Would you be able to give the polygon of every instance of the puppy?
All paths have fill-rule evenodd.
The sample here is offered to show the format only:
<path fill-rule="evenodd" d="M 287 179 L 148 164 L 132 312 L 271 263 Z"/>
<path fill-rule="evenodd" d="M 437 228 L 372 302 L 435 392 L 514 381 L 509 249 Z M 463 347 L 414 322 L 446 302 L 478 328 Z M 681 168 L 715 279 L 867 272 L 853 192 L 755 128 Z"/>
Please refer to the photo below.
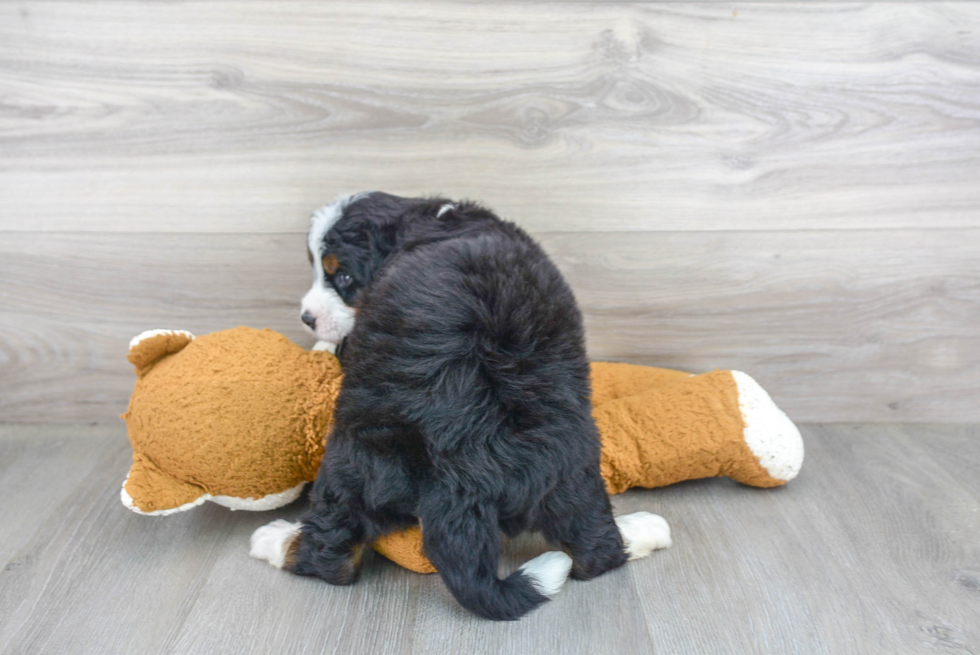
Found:
<path fill-rule="evenodd" d="M 336 406 L 334 427 L 311 496 L 311 510 L 297 523 L 275 521 L 252 536 L 252 555 L 300 575 L 316 576 L 332 584 L 349 584 L 357 580 L 361 547 L 380 535 L 422 523 L 425 551 L 454 597 L 466 608 L 489 619 L 516 620 L 557 593 L 568 575 L 587 580 L 670 543 L 669 528 L 662 518 L 643 512 L 615 520 L 599 469 L 600 444 L 591 413 L 589 374 L 581 316 L 570 288 L 540 247 L 522 230 L 475 203 L 435 199 L 409 199 L 375 192 L 342 197 L 314 214 L 308 243 L 315 283 L 303 300 L 302 319 L 323 343 L 338 345 L 346 376 Z M 542 532 L 548 541 L 563 548 L 534 558 L 504 580 L 497 577 L 502 532 L 510 537 L 529 530 Z"/>

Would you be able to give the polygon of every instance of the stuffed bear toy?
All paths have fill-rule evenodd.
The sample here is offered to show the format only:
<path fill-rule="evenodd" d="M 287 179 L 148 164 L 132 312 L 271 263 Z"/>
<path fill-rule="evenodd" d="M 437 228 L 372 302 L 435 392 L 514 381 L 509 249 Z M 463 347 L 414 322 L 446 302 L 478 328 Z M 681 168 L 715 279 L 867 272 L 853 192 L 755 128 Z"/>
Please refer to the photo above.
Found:
<path fill-rule="evenodd" d="M 208 500 L 233 509 L 269 510 L 293 501 L 318 472 L 343 376 L 338 360 L 327 351 L 306 351 L 277 332 L 241 327 L 197 337 L 185 331 L 156 330 L 143 333 L 131 341 L 128 359 L 136 368 L 137 380 L 125 418 L 133 451 L 133 463 L 120 495 L 125 506 L 138 513 L 160 516 L 188 510 Z M 631 487 L 659 487 L 686 480 L 723 475 L 756 488 L 780 486 L 796 476 L 804 459 L 801 433 L 758 384 L 743 372 L 718 370 L 700 375 L 628 364 L 594 363 L 592 367 L 593 413 L 602 439 L 601 469 L 609 494 L 619 493 Z M 419 527 L 380 538 L 372 547 L 393 561 L 418 572 L 435 572 L 423 553 Z"/>

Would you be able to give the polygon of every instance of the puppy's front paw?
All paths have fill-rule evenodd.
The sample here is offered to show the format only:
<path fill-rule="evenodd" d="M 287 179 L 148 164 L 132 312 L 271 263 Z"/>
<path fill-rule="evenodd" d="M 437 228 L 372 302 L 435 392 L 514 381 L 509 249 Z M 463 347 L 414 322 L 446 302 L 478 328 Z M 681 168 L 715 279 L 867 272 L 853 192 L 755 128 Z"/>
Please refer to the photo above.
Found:
<path fill-rule="evenodd" d="M 267 561 L 273 566 L 280 569 L 286 565 L 291 551 L 300 534 L 301 522 L 292 523 L 279 519 L 259 528 L 250 537 L 250 556 L 254 558 Z"/>
<path fill-rule="evenodd" d="M 326 351 L 332 354 L 336 354 L 337 344 L 332 343 L 325 341 L 317 341 L 312 348 L 313 351 Z"/>
<path fill-rule="evenodd" d="M 637 512 L 635 513 L 616 517 L 615 522 L 621 533 L 629 560 L 640 559 L 650 554 L 653 550 L 670 547 L 672 543 L 669 525 L 663 517 L 647 512 Z"/>

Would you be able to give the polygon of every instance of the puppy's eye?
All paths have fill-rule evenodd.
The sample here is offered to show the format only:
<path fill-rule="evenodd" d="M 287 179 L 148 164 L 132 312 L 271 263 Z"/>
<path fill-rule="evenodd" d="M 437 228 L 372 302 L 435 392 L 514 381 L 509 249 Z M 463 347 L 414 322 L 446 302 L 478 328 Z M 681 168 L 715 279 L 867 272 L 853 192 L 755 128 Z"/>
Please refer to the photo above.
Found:
<path fill-rule="evenodd" d="M 345 289 L 351 284 L 353 280 L 350 275 L 341 273 L 336 275 L 333 279 L 335 285 L 340 289 Z"/>

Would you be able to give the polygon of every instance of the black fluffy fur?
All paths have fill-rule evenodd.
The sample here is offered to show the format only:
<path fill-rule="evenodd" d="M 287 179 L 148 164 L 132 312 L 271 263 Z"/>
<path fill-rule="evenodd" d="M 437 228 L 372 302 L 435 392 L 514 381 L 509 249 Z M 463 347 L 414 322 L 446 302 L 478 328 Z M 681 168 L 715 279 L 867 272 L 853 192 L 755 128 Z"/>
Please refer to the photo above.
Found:
<path fill-rule="evenodd" d="M 422 522 L 425 551 L 460 604 L 482 616 L 500 620 L 515 620 L 547 600 L 520 570 L 501 581 L 497 576 L 502 531 L 510 537 L 526 530 L 541 531 L 550 542 L 561 545 L 574 559 L 572 576 L 586 580 L 623 564 L 627 558 L 599 470 L 599 439 L 591 414 L 589 375 L 581 316 L 570 288 L 540 247 L 519 228 L 474 203 L 461 203 L 437 217 L 445 199 L 406 199 L 375 192 L 352 203 L 324 239 L 324 253 L 338 257 L 341 273 L 354 279 L 337 292 L 358 311 L 341 356 L 346 376 L 336 405 L 335 424 L 289 567 L 294 573 L 316 576 L 335 584 L 352 584 L 358 573 L 360 545 L 389 532 Z"/>

